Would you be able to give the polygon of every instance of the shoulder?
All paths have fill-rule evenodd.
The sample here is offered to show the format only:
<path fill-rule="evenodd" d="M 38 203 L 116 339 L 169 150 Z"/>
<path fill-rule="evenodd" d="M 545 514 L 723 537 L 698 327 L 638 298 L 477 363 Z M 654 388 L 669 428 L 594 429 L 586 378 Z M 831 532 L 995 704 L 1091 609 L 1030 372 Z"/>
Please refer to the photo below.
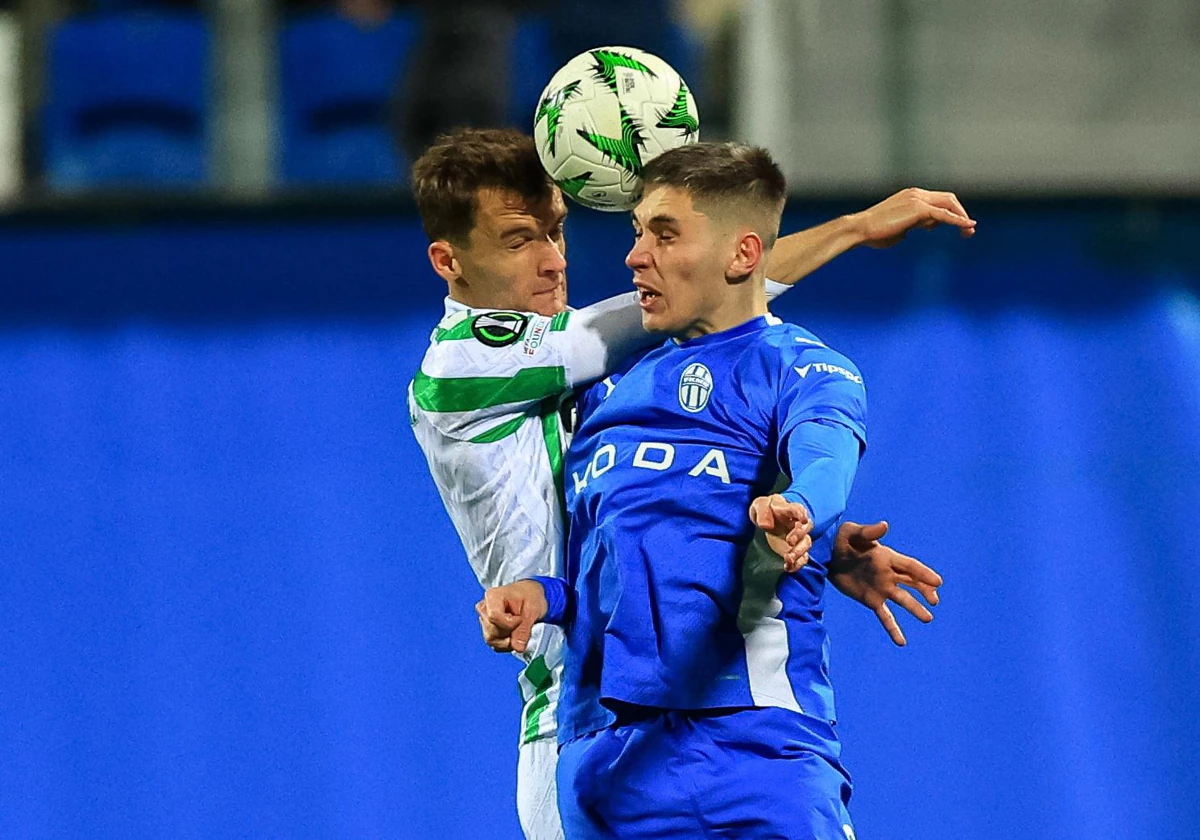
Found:
<path fill-rule="evenodd" d="M 461 310 L 449 314 L 440 321 L 430 336 L 430 344 L 421 366 L 421 372 L 431 376 L 496 376 L 530 367 L 544 366 L 547 362 L 543 354 L 538 352 L 550 333 L 562 330 L 570 313 L 565 312 L 553 317 L 511 310 Z"/>
<path fill-rule="evenodd" d="M 820 378 L 826 376 L 843 379 L 861 386 L 863 382 L 861 371 L 849 357 L 826 344 L 823 340 L 803 327 L 787 323 L 778 323 L 765 330 L 760 351 L 782 370 L 792 369 L 804 380 L 815 374 Z"/>
<path fill-rule="evenodd" d="M 552 317 L 539 315 L 535 313 L 510 310 L 489 310 L 467 309 L 447 314 L 439 323 L 431 336 L 431 342 L 435 344 L 462 341 L 474 342 L 487 347 L 500 348 L 515 345 L 533 330 L 554 330 L 560 322 L 564 324 L 570 313 L 564 312 Z"/>

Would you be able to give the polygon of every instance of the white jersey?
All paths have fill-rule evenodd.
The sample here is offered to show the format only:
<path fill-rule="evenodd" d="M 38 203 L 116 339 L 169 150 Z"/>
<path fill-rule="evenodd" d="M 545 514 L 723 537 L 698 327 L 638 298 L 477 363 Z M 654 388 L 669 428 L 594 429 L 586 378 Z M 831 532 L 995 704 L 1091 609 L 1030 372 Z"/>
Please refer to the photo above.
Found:
<path fill-rule="evenodd" d="M 564 527 L 562 500 L 562 462 L 569 434 L 561 415 L 564 401 L 575 387 L 602 377 L 631 352 L 662 340 L 644 333 L 636 291 L 578 310 L 547 317 L 530 313 L 472 310 L 447 298 L 445 316 L 431 335 L 431 344 L 409 389 L 410 419 L 436 485 L 481 586 L 488 588 L 535 576 L 563 576 Z M 519 682 L 524 702 L 521 742 L 556 736 L 556 710 L 562 672 L 563 636 L 559 628 L 538 623 L 534 629 Z"/>

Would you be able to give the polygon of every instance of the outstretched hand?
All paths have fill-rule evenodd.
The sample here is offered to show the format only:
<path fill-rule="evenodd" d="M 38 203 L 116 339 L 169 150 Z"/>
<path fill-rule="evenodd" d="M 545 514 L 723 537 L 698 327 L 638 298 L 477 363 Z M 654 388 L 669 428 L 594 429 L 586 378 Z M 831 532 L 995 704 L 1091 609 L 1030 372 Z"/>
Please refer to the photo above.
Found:
<path fill-rule="evenodd" d="M 889 247 L 899 242 L 911 231 L 918 228 L 930 229 L 942 224 L 958 227 L 964 239 L 975 234 L 976 224 L 953 193 L 926 190 L 913 187 L 899 191 L 881 202 L 852 216 L 859 230 L 863 243 L 876 248 Z"/>
<path fill-rule="evenodd" d="M 531 636 L 533 624 L 545 617 L 548 607 L 544 588 L 541 583 L 531 580 L 523 580 L 507 585 L 488 589 L 476 606 L 484 641 L 493 651 L 505 653 L 514 652 L 522 653 L 526 651 Z"/>
<path fill-rule="evenodd" d="M 904 587 L 915 589 L 929 605 L 936 606 L 940 601 L 938 589 L 944 581 L 938 573 L 914 558 L 895 551 L 879 542 L 888 532 L 888 524 L 883 521 L 867 526 L 845 521 L 837 533 L 829 573 L 829 581 L 845 595 L 863 604 L 874 612 L 895 644 L 902 647 L 907 641 L 887 602 L 894 602 L 925 623 L 933 621 L 933 614 Z"/>
<path fill-rule="evenodd" d="M 808 562 L 812 541 L 810 534 L 812 523 L 807 510 L 803 505 L 790 501 L 778 493 L 753 499 L 749 511 L 750 519 L 759 528 L 764 531 L 768 546 L 783 559 L 785 572 L 796 572 Z"/>

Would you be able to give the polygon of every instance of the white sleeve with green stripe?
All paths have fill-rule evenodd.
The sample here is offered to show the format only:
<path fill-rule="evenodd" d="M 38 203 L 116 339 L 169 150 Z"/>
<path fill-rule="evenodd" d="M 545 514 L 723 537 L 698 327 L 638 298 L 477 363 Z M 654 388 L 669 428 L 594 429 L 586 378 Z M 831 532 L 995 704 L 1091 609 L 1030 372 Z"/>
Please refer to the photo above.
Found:
<path fill-rule="evenodd" d="M 552 318 L 525 313 L 461 311 L 450 314 L 439 324 L 408 394 L 413 431 L 426 456 L 430 471 L 480 585 L 486 588 L 537 575 L 563 574 L 562 458 L 567 442 L 559 414 L 561 402 L 574 386 L 602 377 L 631 352 L 655 340 L 642 331 L 637 296 L 630 293 L 578 311 L 562 313 Z M 528 664 L 519 680 L 526 707 L 521 729 L 523 741 L 554 736 L 562 657 L 562 633 L 557 627 L 538 625 L 524 660 Z"/>

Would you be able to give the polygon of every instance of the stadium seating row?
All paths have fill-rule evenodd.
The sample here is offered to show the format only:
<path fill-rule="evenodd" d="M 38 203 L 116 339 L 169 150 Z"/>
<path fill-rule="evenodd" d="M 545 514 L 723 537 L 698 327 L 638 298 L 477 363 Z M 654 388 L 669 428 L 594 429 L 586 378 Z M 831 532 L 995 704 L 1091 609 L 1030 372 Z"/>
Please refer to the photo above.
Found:
<path fill-rule="evenodd" d="M 75 191 L 98 187 L 196 188 L 212 183 L 212 35 L 200 13 L 120 10 L 69 19 L 51 34 L 42 142 L 46 180 L 52 190 Z M 278 45 L 279 72 L 277 181 L 283 186 L 334 185 L 387 186 L 403 182 L 407 166 L 396 144 L 393 99 L 419 36 L 419 19 L 399 13 L 383 26 L 366 29 L 330 12 L 293 20 L 281 29 Z M 521 22 L 512 45 L 513 93 L 510 119 L 514 125 L 527 126 L 542 87 L 553 71 L 547 22 L 532 17 Z"/>

